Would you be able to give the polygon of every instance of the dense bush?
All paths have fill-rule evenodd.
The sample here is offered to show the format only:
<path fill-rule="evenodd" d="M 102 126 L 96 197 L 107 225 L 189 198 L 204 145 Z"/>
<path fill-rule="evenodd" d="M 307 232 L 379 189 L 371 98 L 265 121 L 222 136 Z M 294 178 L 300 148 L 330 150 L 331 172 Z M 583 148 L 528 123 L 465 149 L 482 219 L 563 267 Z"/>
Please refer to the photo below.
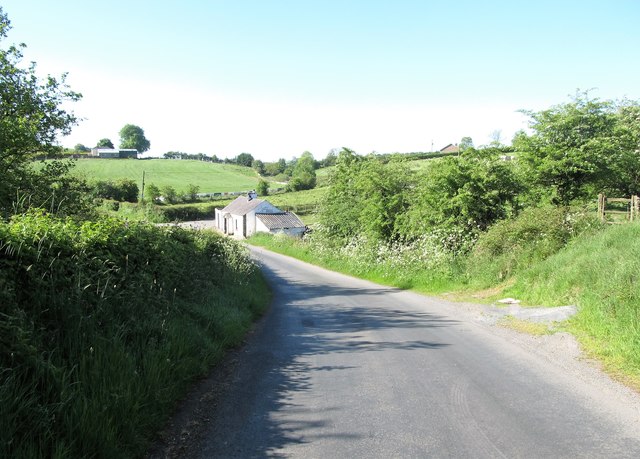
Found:
<path fill-rule="evenodd" d="M 0 224 L 0 457 L 107 457 L 140 456 L 146 449 L 146 441 L 156 430 L 194 376 L 202 374 L 226 345 L 237 343 L 267 298 L 254 266 L 238 243 L 204 232 L 194 232 L 174 227 L 166 228 L 107 219 L 81 224 L 33 213 Z"/>
<path fill-rule="evenodd" d="M 94 193 L 97 198 L 109 199 L 122 202 L 130 202 L 134 203 L 138 201 L 139 188 L 135 181 L 128 179 L 124 179 L 113 182 L 114 181 L 98 181 L 94 186 Z"/>
<path fill-rule="evenodd" d="M 214 204 L 202 206 L 176 205 L 158 208 L 164 217 L 164 221 L 172 222 L 175 221 L 184 221 L 207 220 L 213 219 L 215 216 L 215 208 L 218 207 Z"/>

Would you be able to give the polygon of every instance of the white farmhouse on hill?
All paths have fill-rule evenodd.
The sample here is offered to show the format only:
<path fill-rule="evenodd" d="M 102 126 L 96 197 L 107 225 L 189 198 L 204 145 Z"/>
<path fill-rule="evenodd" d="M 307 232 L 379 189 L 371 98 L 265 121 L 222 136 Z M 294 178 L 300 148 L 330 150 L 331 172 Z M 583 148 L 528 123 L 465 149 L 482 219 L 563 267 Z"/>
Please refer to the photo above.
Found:
<path fill-rule="evenodd" d="M 240 239 L 249 237 L 257 232 L 284 233 L 294 236 L 301 236 L 305 230 L 305 226 L 302 222 L 294 213 L 282 211 L 267 201 L 256 198 L 255 191 L 247 196 L 240 196 L 224 208 L 215 210 L 215 225 L 223 233 Z"/>

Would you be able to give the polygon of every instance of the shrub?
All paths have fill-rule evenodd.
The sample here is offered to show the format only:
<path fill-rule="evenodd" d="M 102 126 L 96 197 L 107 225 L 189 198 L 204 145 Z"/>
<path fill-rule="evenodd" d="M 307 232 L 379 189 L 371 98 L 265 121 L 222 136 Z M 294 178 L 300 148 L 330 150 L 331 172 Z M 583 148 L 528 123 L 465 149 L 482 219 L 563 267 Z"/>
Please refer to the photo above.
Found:
<path fill-rule="evenodd" d="M 133 180 L 127 179 L 123 179 L 115 182 L 109 181 L 98 181 L 94 186 L 94 196 L 98 198 L 109 199 L 122 202 L 124 201 L 133 203 L 137 202 L 139 190 L 138 186 Z"/>

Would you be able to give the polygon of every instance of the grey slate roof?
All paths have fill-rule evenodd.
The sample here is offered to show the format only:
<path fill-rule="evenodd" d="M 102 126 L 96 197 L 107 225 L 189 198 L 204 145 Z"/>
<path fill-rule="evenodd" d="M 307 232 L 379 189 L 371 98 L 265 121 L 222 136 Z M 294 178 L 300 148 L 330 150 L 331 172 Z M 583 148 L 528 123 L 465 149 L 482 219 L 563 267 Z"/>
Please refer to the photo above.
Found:
<path fill-rule="evenodd" d="M 303 222 L 293 213 L 289 212 L 281 212 L 283 213 L 271 214 L 256 214 L 256 218 L 262 222 L 269 230 L 289 228 L 304 228 L 305 226 Z"/>
<path fill-rule="evenodd" d="M 222 210 L 222 212 L 227 213 L 227 212 L 234 215 L 245 215 L 257 207 L 265 201 L 256 198 L 249 201 L 246 196 L 239 196 Z"/>

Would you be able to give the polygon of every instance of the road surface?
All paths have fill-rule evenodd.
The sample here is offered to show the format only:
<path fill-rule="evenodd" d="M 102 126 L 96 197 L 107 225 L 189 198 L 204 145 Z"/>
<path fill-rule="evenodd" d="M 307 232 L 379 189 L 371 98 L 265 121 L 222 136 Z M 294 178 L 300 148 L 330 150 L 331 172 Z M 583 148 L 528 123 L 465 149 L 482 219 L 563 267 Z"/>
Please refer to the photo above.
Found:
<path fill-rule="evenodd" d="M 243 351 L 225 392 L 221 395 L 200 443 L 190 457 L 409 458 L 432 457 L 470 458 L 531 457 L 565 458 L 588 457 L 640 457 L 640 419 L 637 398 L 595 383 L 506 338 L 492 327 L 471 319 L 446 302 L 340 275 L 260 249 L 252 249 L 275 293 L 272 308 Z"/>

